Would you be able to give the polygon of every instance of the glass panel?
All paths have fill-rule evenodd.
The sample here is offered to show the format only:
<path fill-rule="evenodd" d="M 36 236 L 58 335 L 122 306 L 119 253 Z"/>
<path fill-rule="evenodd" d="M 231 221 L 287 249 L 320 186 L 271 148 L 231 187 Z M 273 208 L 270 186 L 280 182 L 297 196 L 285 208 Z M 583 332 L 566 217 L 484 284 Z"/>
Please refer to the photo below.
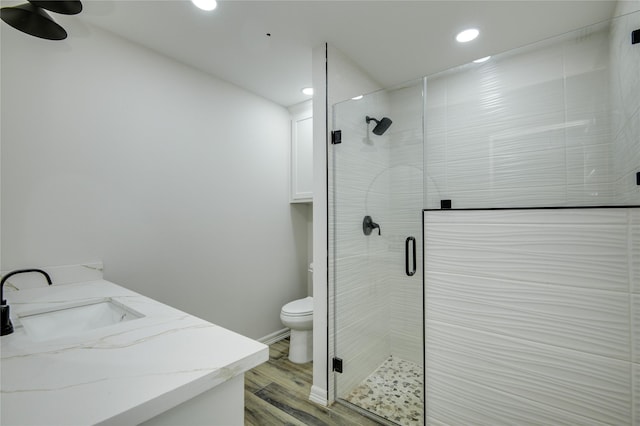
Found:
<path fill-rule="evenodd" d="M 628 365 L 640 343 L 636 330 L 639 250 L 640 187 L 636 181 L 640 163 L 640 45 L 631 43 L 631 31 L 640 28 L 640 11 L 492 58 L 484 63 L 473 63 L 427 78 L 425 102 L 425 190 L 427 211 L 424 215 L 426 340 L 426 415 L 430 424 L 638 424 L 640 401 L 636 390 L 639 375 Z M 442 200 L 449 199 L 455 211 L 439 209 Z"/>
<path fill-rule="evenodd" d="M 423 335 L 421 227 L 423 203 L 423 131 L 423 84 L 419 81 L 397 89 L 383 91 L 335 105 L 333 109 L 335 130 L 341 130 L 342 143 L 331 146 L 329 177 L 330 280 L 333 291 L 335 355 L 343 359 L 344 372 L 335 376 L 335 396 L 399 424 L 421 424 L 423 405 L 422 393 Z M 414 246 L 416 271 L 414 275 L 407 276 L 405 250 L 409 236 L 409 273 L 414 269 Z M 365 236 L 363 222 L 366 215 L 371 218 L 371 232 Z M 366 116 L 373 118 L 367 123 Z"/>
<path fill-rule="evenodd" d="M 640 160 L 640 82 L 639 76 L 640 48 L 630 43 L 631 30 L 640 27 L 640 16 L 636 13 L 499 55 L 481 63 L 472 63 L 427 78 L 425 102 L 425 173 L 426 208 L 439 209 L 441 199 L 450 199 L 454 208 L 569 206 L 589 206 L 639 204 L 640 194 L 633 182 Z"/>

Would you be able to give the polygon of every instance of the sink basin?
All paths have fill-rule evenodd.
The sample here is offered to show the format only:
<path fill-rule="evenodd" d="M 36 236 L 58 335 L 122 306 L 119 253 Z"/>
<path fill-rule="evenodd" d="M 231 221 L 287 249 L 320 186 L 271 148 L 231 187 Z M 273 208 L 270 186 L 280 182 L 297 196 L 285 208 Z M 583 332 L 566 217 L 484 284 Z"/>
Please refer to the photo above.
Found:
<path fill-rule="evenodd" d="M 74 335 L 88 331 L 110 326 L 143 317 L 143 315 L 112 299 L 97 300 L 89 303 L 68 305 L 49 310 L 22 314 L 18 316 L 20 323 L 29 337 L 39 341 L 49 340 L 61 337 Z"/>

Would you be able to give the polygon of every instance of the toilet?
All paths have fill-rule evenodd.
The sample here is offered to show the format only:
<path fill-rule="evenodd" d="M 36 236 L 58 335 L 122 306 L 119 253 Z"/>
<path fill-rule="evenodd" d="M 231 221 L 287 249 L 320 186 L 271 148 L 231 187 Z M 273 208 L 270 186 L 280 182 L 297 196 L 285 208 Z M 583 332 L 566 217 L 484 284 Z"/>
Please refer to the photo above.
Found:
<path fill-rule="evenodd" d="M 292 301 L 282 307 L 280 315 L 281 320 L 284 326 L 290 328 L 291 332 L 290 337 L 289 360 L 294 363 L 306 363 L 312 361 L 313 352 L 312 348 L 313 334 L 312 330 L 313 326 L 313 298 L 310 296 L 305 298 Z"/>

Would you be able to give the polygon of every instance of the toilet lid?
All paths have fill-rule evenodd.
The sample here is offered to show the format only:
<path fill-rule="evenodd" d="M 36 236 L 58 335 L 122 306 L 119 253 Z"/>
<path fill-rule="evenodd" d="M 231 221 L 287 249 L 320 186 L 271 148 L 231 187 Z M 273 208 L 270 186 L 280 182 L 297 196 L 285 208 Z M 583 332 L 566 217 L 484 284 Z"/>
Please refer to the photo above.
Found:
<path fill-rule="evenodd" d="M 293 301 L 288 303 L 282 308 L 282 312 L 291 315 L 297 316 L 308 315 L 313 313 L 313 297 L 306 297 L 306 298 Z"/>

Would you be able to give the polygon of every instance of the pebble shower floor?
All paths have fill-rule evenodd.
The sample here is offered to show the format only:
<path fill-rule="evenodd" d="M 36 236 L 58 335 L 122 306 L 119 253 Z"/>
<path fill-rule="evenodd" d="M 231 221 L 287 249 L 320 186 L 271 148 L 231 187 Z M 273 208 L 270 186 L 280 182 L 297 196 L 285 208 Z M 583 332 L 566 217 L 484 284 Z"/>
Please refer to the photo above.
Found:
<path fill-rule="evenodd" d="M 423 369 L 420 365 L 391 356 L 384 362 L 368 377 L 347 396 L 346 401 L 365 409 L 379 416 L 403 426 L 423 425 L 423 397 Z"/>

